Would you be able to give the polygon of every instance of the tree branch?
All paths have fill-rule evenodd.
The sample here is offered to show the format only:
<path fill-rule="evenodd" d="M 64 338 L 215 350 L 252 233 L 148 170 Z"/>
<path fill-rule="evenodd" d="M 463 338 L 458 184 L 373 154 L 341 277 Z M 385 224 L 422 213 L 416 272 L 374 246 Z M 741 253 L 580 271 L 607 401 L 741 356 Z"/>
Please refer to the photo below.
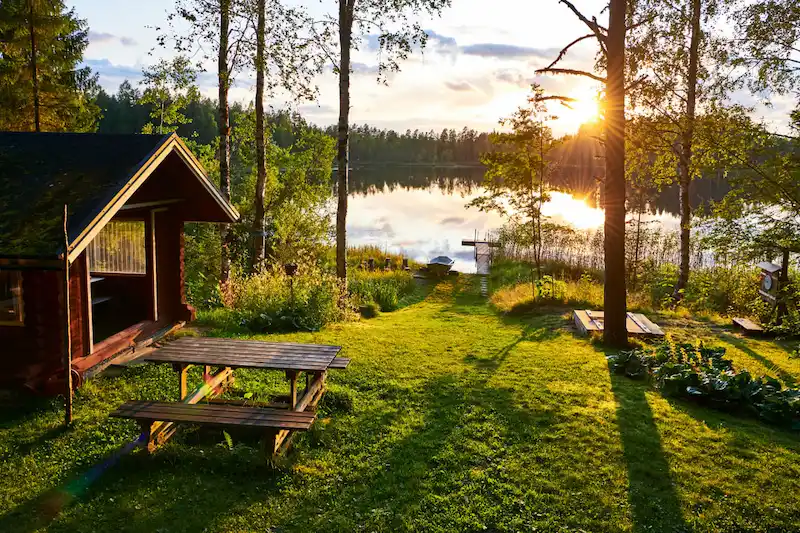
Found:
<path fill-rule="evenodd" d="M 544 68 L 542 69 L 538 69 L 534 72 L 538 73 L 536 74 L 545 73 L 562 74 L 584 76 L 592 79 L 599 82 L 606 83 L 607 79 L 603 77 L 584 71 L 572 69 L 552 68 Z"/>
<path fill-rule="evenodd" d="M 540 96 L 537 96 L 530 99 L 531 101 L 536 102 L 550 101 L 554 100 L 559 101 L 565 106 L 571 109 L 573 108 L 568 103 L 573 103 L 578 101 L 578 99 L 570 97 L 559 95 L 549 95 L 545 96 L 544 95 Z"/>
<path fill-rule="evenodd" d="M 595 35 L 606 58 L 608 54 L 605 44 L 605 39 L 604 30 L 607 34 L 608 30 L 597 23 L 595 19 L 590 20 L 585 16 L 568 0 L 558 0 L 567 6 Z"/>
<path fill-rule="evenodd" d="M 550 64 L 545 68 L 551 68 L 555 66 L 565 55 L 568 50 L 573 46 L 582 41 L 588 38 L 597 37 L 593 32 L 592 34 L 588 34 L 583 36 L 576 39 L 570 43 L 560 51 L 556 59 Z"/>

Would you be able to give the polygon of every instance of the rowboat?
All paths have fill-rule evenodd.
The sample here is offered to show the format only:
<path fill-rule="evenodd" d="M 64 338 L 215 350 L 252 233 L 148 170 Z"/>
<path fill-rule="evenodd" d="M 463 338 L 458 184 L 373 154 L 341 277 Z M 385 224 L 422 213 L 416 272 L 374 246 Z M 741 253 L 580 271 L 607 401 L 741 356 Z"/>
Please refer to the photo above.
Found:
<path fill-rule="evenodd" d="M 433 274 L 442 276 L 448 274 L 454 264 L 454 260 L 446 256 L 439 256 L 432 259 L 427 263 L 428 271 Z"/>

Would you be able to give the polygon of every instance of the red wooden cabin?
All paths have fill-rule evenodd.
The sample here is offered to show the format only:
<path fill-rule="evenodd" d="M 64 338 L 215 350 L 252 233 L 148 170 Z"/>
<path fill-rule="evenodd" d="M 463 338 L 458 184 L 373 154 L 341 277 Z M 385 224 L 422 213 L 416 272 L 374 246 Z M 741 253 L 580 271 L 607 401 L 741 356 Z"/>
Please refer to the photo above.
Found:
<path fill-rule="evenodd" d="M 184 287 L 184 222 L 234 223 L 239 214 L 222 196 L 186 145 L 175 135 L 117 135 L 46 133 L 0 133 L 0 387 L 26 386 L 38 392 L 64 392 L 66 312 L 62 297 L 69 293 L 69 333 L 71 344 L 73 382 L 76 386 L 119 355 L 133 351 L 195 316 L 193 308 L 187 304 Z M 69 265 L 69 291 L 65 291 L 64 252 Z M 68 210 L 67 239 L 63 229 L 64 205 Z"/>

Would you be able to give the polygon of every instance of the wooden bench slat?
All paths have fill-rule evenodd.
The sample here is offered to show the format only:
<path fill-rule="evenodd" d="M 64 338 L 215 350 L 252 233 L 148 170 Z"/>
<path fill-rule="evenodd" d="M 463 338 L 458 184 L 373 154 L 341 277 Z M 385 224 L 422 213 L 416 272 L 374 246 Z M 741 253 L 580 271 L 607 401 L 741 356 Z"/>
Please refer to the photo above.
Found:
<path fill-rule="evenodd" d="M 161 351 L 166 351 L 182 353 L 213 353 L 223 355 L 238 355 L 256 357 L 262 357 L 287 358 L 292 359 L 301 358 L 315 360 L 329 360 L 337 354 L 333 353 L 313 353 L 291 352 L 285 352 L 274 350 L 258 350 L 254 348 L 243 349 L 223 346 L 166 345 L 158 349 Z"/>
<path fill-rule="evenodd" d="M 261 407 L 255 407 L 235 406 L 223 404 L 212 404 L 216 409 L 205 409 L 206 405 L 200 404 L 194 404 L 188 409 L 180 406 L 187 404 L 160 404 L 155 406 L 125 405 L 119 407 L 112 415 L 123 414 L 130 416 L 152 418 L 156 415 L 163 416 L 179 416 L 185 413 L 190 413 L 196 416 L 206 416 L 212 418 L 218 417 L 234 419 L 244 419 L 248 418 L 270 420 L 291 420 L 303 423 L 313 418 L 313 414 L 297 412 L 281 409 Z"/>
<path fill-rule="evenodd" d="M 169 352 L 161 354 L 159 350 L 143 357 L 142 360 L 157 362 L 171 362 L 193 364 L 203 364 L 217 366 L 255 368 L 304 371 L 325 371 L 328 367 L 328 362 L 318 362 L 301 359 L 284 359 L 276 360 L 272 359 L 239 357 L 232 355 L 175 353 Z"/>
<path fill-rule="evenodd" d="M 330 364 L 328 368 L 331 369 L 345 369 L 349 365 L 351 360 L 349 358 L 337 357 L 336 356 Z"/>
<path fill-rule="evenodd" d="M 193 346 L 200 347 L 221 346 L 226 348 L 247 349 L 255 349 L 264 352 L 270 351 L 282 353 L 315 354 L 322 354 L 327 355 L 341 351 L 341 346 L 291 343 L 275 343 L 259 341 L 252 341 L 236 339 L 228 339 L 208 337 L 183 337 L 167 344 L 167 346 Z"/>
<path fill-rule="evenodd" d="M 163 402 L 129 401 L 110 414 L 113 417 L 143 420 L 152 420 L 196 423 L 204 425 L 225 426 L 240 426 L 304 430 L 309 429 L 313 423 L 316 415 L 309 412 L 297 412 L 286 410 L 266 408 L 207 404 L 190 404 Z"/>
<path fill-rule="evenodd" d="M 151 356 L 158 357 L 165 354 L 181 356 L 197 356 L 206 357 L 210 356 L 224 358 L 234 358 L 238 360 L 266 361 L 275 362 L 302 362 L 314 364 L 327 364 L 334 358 L 331 356 L 294 356 L 261 354 L 239 353 L 225 353 L 218 350 L 199 350 L 180 348 L 161 348 Z"/>

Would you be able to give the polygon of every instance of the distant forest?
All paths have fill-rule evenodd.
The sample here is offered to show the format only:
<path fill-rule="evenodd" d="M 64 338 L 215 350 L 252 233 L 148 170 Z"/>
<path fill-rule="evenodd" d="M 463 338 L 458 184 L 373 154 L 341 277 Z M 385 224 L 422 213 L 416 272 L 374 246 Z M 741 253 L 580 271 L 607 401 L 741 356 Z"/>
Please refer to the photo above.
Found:
<path fill-rule="evenodd" d="M 391 130 L 384 130 L 366 125 L 352 127 L 350 134 L 350 152 L 352 165 L 387 164 L 455 165 L 473 166 L 480 164 L 480 154 L 491 149 L 488 133 L 465 128 L 460 131 L 445 129 L 438 133 L 432 131 L 408 130 L 402 133 Z M 110 95 L 101 89 L 96 100 L 102 114 L 98 129 L 100 133 L 139 133 L 145 125 L 152 120 L 150 116 L 152 106 L 140 103 L 140 91 L 126 80 L 120 86 L 116 94 Z M 217 105 L 214 100 L 203 98 L 190 104 L 182 113 L 192 121 L 178 127 L 178 134 L 185 138 L 194 140 L 200 144 L 211 144 L 217 137 Z M 294 141 L 294 132 L 299 127 L 312 127 L 298 114 L 285 111 L 271 112 L 268 118 L 274 142 L 284 148 Z M 231 105 L 231 116 L 235 134 L 236 121 L 246 115 L 246 110 L 239 102 Z M 323 130 L 332 137 L 336 137 L 336 126 L 332 125 Z"/>

